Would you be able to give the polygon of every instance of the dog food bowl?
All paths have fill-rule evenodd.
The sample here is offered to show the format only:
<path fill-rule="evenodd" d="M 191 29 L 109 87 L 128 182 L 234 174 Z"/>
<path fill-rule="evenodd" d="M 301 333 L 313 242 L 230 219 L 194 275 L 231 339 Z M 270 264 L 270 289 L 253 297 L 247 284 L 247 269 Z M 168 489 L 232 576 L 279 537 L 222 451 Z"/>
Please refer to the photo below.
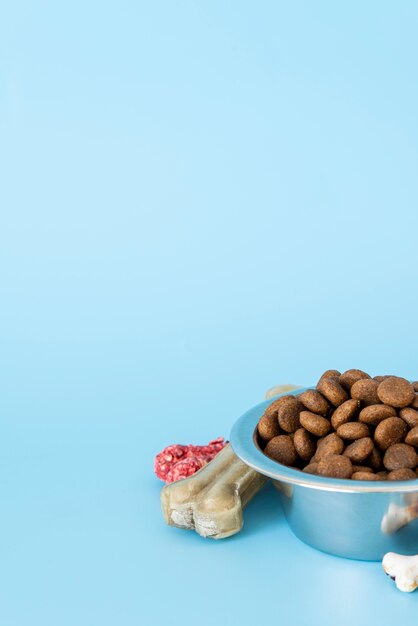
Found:
<path fill-rule="evenodd" d="M 299 539 L 317 549 L 341 557 L 364 560 L 381 560 L 386 552 L 395 552 L 410 555 L 418 553 L 418 480 L 400 481 L 361 481 L 329 478 L 313 475 L 282 465 L 264 455 L 257 442 L 256 429 L 258 421 L 273 398 L 255 406 L 239 418 L 233 427 L 230 438 L 231 447 L 240 459 L 258 472 L 271 478 L 280 496 L 284 512 L 291 529 Z M 290 393 L 295 396 L 306 389 L 299 389 Z"/>

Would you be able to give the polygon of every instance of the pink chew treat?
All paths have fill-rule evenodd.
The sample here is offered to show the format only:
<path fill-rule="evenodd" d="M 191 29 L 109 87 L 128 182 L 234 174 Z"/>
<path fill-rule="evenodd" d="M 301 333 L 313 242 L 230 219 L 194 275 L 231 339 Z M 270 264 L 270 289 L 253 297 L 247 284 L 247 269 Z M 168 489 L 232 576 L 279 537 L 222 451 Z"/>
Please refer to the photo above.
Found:
<path fill-rule="evenodd" d="M 225 446 L 228 442 L 221 437 L 218 437 L 207 445 L 203 446 L 174 444 L 166 447 L 163 451 L 156 455 L 154 462 L 154 470 L 157 477 L 169 484 L 170 483 L 190 476 L 212 460 Z"/>
<path fill-rule="evenodd" d="M 188 457 L 183 460 L 179 461 L 173 465 L 166 475 L 165 482 L 168 484 L 188 477 L 192 475 L 202 468 L 206 463 L 196 457 Z"/>

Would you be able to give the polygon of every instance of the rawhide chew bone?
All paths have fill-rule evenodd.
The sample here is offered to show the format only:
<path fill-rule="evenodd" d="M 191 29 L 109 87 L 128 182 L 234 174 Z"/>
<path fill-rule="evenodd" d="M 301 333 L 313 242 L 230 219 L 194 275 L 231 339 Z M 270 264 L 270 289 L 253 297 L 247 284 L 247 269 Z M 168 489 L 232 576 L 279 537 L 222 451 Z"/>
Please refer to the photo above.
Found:
<path fill-rule="evenodd" d="M 290 384 L 286 384 L 282 385 L 277 385 L 269 389 L 265 392 L 265 399 L 269 399 L 279 395 L 299 388 L 300 387 Z"/>
<path fill-rule="evenodd" d="M 164 517 L 167 524 L 185 529 L 193 529 L 202 536 L 218 539 L 227 537 L 239 532 L 243 525 L 243 509 L 246 505 L 268 480 L 268 478 L 256 472 L 239 460 L 228 443 L 207 465 L 189 477 L 166 485 L 161 492 L 161 503 Z M 266 392 L 265 397 L 270 398 L 298 388 L 294 385 L 278 385 Z"/>
<path fill-rule="evenodd" d="M 406 556 L 390 552 L 383 557 L 382 565 L 385 573 L 393 579 L 398 589 L 405 592 L 413 592 L 418 586 L 418 555 L 410 556 Z"/>
<path fill-rule="evenodd" d="M 186 529 L 193 529 L 202 536 L 217 539 L 225 538 L 239 532 L 243 524 L 243 517 L 242 510 L 251 499 L 261 488 L 267 482 L 268 478 L 260 474 L 242 462 L 235 454 L 228 443 L 217 455 L 213 460 L 200 470 L 188 478 L 166 485 L 161 492 L 161 503 L 165 521 L 170 525 Z"/>

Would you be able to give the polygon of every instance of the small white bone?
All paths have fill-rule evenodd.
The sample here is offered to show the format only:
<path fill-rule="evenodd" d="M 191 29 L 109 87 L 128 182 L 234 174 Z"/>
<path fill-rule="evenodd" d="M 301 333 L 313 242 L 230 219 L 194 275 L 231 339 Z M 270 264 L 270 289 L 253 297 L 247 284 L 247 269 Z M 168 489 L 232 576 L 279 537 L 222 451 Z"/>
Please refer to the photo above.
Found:
<path fill-rule="evenodd" d="M 398 589 L 404 592 L 413 592 L 418 586 L 418 555 L 410 556 L 401 555 L 396 553 L 389 552 L 384 557 L 382 563 L 383 568 L 386 574 L 390 576 L 395 582 Z"/>

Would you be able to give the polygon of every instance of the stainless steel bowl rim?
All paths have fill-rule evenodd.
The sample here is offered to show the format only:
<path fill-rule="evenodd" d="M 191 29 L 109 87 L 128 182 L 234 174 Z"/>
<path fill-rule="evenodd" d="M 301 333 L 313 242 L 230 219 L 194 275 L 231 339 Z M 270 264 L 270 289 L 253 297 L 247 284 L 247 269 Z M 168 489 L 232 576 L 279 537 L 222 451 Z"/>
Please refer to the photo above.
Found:
<path fill-rule="evenodd" d="M 365 492 L 391 492 L 404 493 L 417 491 L 417 484 L 416 480 L 402 481 L 358 481 L 350 479 L 338 479 L 306 474 L 299 470 L 282 465 L 266 456 L 258 447 L 254 440 L 255 429 L 259 419 L 268 405 L 282 395 L 297 395 L 309 388 L 304 388 L 284 393 L 256 405 L 243 414 L 234 424 L 230 436 L 230 443 L 237 456 L 248 465 L 257 471 L 275 480 L 316 489 L 332 491 L 358 493 Z"/>

